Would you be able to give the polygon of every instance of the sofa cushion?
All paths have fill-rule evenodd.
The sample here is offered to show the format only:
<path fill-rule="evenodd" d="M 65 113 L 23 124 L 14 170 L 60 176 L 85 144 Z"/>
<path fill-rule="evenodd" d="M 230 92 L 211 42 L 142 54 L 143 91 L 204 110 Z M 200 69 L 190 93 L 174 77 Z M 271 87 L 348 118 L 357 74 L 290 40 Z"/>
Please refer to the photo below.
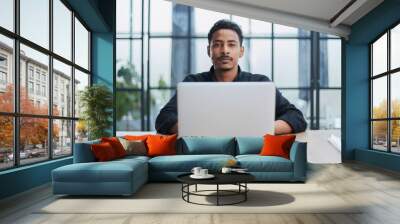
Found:
<path fill-rule="evenodd" d="M 205 154 L 207 155 L 186 155 L 164 156 L 154 157 L 149 160 L 149 170 L 152 172 L 158 171 L 169 172 L 173 171 L 174 172 L 191 172 L 192 167 L 202 167 L 208 169 L 212 172 L 218 171 L 226 164 L 229 159 L 236 159 L 230 155 Z"/>
<path fill-rule="evenodd" d="M 147 145 L 148 149 L 148 153 L 147 155 L 151 157 L 158 156 L 171 155 L 175 155 L 176 153 L 176 143 L 177 135 L 175 134 L 173 135 L 149 135 L 146 140 Z"/>
<path fill-rule="evenodd" d="M 249 172 L 292 172 L 293 170 L 293 163 L 289 160 L 282 157 L 274 156 L 270 156 L 250 155 L 239 155 L 235 157 L 238 161 L 241 168 L 247 168 Z"/>
<path fill-rule="evenodd" d="M 264 144 L 262 149 L 261 150 L 260 155 L 265 156 L 278 156 L 283 157 L 287 159 L 290 159 L 290 150 L 293 143 L 295 141 L 296 135 L 279 135 L 275 136 L 275 135 L 266 134 L 264 137 Z"/>
<path fill-rule="evenodd" d="M 262 136 L 258 137 L 236 137 L 236 143 L 237 141 L 236 148 L 236 155 L 251 154 L 258 154 L 260 153 L 264 143 L 263 138 Z"/>
<path fill-rule="evenodd" d="M 126 152 L 123 146 L 117 137 L 104 137 L 102 138 L 101 139 L 102 143 L 104 142 L 108 142 L 112 147 L 114 151 L 117 158 L 121 158 L 126 156 Z"/>
<path fill-rule="evenodd" d="M 139 174 L 147 176 L 147 173 L 144 173 L 144 167 L 147 166 L 146 162 L 139 159 L 124 159 L 120 160 L 117 160 L 105 162 L 101 162 L 81 163 L 72 164 L 60 167 L 52 171 L 53 177 L 53 181 L 64 182 L 127 182 L 132 181 L 133 173 L 138 172 L 143 172 L 143 174 Z"/>
<path fill-rule="evenodd" d="M 151 134 L 147 134 L 143 135 L 126 135 L 123 137 L 127 140 L 137 140 L 146 141 L 147 137 Z"/>
<path fill-rule="evenodd" d="M 96 159 L 96 161 L 100 161 L 100 162 L 113 160 L 118 158 L 115 151 L 112 146 L 109 142 L 104 142 L 97 144 L 93 144 L 91 145 L 91 149 Z"/>
<path fill-rule="evenodd" d="M 235 155 L 235 142 L 233 137 L 182 137 L 178 149 L 178 154 L 192 155 L 207 154 L 218 154 Z"/>
<path fill-rule="evenodd" d="M 126 157 L 115 160 L 112 161 L 115 162 L 125 162 L 129 163 L 129 162 L 137 160 L 139 161 L 148 162 L 148 160 L 151 158 L 146 156 L 133 155 L 129 155 L 131 156 L 126 156 Z"/>
<path fill-rule="evenodd" d="M 118 138 L 121 143 L 123 146 L 127 156 L 130 155 L 138 155 L 143 156 L 147 155 L 147 151 L 146 144 L 144 141 L 138 140 L 127 140 L 123 138 Z"/>

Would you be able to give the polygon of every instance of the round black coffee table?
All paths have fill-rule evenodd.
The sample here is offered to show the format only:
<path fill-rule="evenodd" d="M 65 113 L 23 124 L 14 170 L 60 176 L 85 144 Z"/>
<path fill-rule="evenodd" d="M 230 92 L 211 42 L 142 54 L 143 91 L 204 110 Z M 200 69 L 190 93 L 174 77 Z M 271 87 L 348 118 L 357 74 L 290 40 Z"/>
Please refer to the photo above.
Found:
<path fill-rule="evenodd" d="M 217 205 L 217 206 L 238 204 L 247 200 L 247 193 L 249 190 L 246 184 L 255 180 L 255 178 L 253 175 L 246 173 L 230 173 L 226 174 L 218 173 L 213 174 L 215 177 L 211 179 L 194 179 L 190 177 L 191 173 L 186 174 L 178 175 L 177 180 L 183 184 L 181 189 L 182 193 L 182 199 L 187 202 L 190 203 L 202 205 Z M 197 203 L 190 200 L 190 196 L 216 197 L 216 204 L 207 204 Z M 221 197 L 231 197 L 234 196 L 241 196 L 239 200 L 229 203 L 220 203 Z M 216 190 L 198 190 L 196 185 L 216 185 Z M 220 189 L 220 185 L 234 185 L 238 186 L 237 190 L 226 190 Z M 194 186 L 192 185 L 196 186 L 194 191 L 190 191 L 190 186 Z M 215 192 L 215 194 L 206 194 L 204 193 Z"/>

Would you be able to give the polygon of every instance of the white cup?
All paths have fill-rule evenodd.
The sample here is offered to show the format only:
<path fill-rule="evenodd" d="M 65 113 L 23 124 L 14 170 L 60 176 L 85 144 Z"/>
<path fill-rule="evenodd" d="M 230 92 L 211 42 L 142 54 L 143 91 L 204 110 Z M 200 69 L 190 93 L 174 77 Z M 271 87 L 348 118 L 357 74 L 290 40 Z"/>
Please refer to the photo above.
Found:
<path fill-rule="evenodd" d="M 200 176 L 207 176 L 208 174 L 208 169 L 201 169 L 200 172 Z"/>
<path fill-rule="evenodd" d="M 202 167 L 196 167 L 192 168 L 191 172 L 195 175 L 199 176 L 200 175 L 201 175 L 200 171 L 202 170 Z"/>
<path fill-rule="evenodd" d="M 233 170 L 231 168 L 227 167 L 222 167 L 222 168 L 221 172 L 224 173 L 229 173 Z"/>

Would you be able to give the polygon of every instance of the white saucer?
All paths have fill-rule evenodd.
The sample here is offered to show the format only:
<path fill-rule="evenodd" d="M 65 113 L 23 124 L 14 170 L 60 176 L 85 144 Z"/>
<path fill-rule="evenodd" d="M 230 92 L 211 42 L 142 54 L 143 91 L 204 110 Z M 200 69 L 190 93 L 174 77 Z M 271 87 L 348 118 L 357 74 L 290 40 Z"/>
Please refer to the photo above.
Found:
<path fill-rule="evenodd" d="M 197 179 L 210 179 L 215 177 L 215 176 L 211 174 L 203 175 L 196 175 L 192 174 L 191 176 L 190 174 L 190 178 Z"/>

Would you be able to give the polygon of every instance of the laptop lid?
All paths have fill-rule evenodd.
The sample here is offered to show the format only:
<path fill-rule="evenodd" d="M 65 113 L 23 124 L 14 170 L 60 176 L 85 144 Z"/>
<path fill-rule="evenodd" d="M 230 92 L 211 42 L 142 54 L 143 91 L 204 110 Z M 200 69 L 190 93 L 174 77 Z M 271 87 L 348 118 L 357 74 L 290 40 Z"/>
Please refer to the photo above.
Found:
<path fill-rule="evenodd" d="M 177 87 L 178 123 L 179 137 L 189 136 L 262 136 L 267 133 L 274 134 L 275 108 L 275 85 L 271 82 L 180 82 Z"/>

